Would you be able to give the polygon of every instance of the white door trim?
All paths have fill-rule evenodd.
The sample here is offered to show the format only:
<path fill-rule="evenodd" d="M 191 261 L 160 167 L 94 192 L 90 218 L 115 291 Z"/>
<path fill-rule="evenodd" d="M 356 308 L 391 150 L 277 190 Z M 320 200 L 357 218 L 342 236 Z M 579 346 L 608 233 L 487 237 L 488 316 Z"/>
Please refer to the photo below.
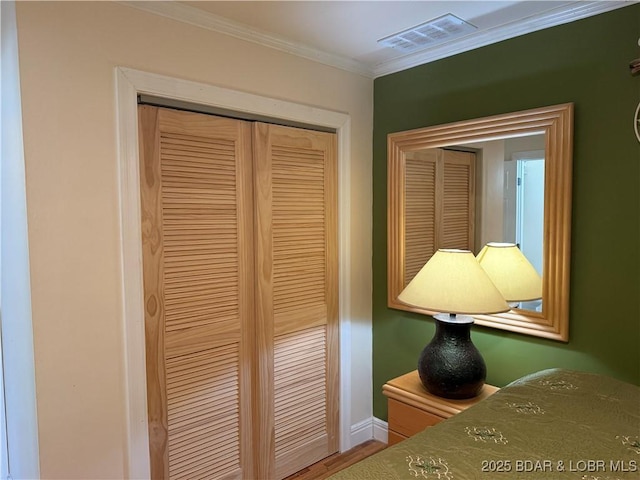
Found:
<path fill-rule="evenodd" d="M 119 206 L 120 218 L 124 361 L 123 366 L 126 419 L 126 471 L 129 478 L 150 478 L 148 429 L 147 418 L 142 264 L 142 243 L 141 239 L 137 103 L 137 94 L 146 94 L 276 119 L 336 129 L 338 142 L 338 161 L 340 306 L 339 311 L 340 333 L 340 448 L 342 452 L 351 446 L 350 426 L 351 414 L 350 367 L 351 363 L 350 286 L 352 281 L 350 267 L 350 116 L 346 114 L 271 98 L 116 66 L 115 72 L 117 119 L 119 181 Z"/>

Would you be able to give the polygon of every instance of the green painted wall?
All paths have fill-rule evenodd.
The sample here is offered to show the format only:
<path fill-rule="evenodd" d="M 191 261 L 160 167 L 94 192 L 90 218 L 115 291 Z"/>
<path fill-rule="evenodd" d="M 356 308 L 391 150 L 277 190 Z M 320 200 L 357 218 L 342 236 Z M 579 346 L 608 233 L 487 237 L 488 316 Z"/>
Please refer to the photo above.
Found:
<path fill-rule="evenodd" d="M 573 101 L 575 110 L 570 326 L 570 342 L 564 343 L 475 326 L 471 337 L 487 361 L 488 383 L 501 386 L 527 373 L 550 367 L 561 367 L 605 373 L 636 384 L 640 382 L 640 146 L 632 130 L 632 118 L 640 97 L 640 76 L 631 77 L 628 63 L 639 56 L 640 5 L 636 4 L 601 15 L 529 34 L 374 80 L 374 124 L 373 339 L 374 416 L 387 419 L 386 399 L 380 392 L 385 381 L 415 368 L 419 353 L 435 331 L 432 318 L 386 308 L 386 135 L 391 132 Z"/>

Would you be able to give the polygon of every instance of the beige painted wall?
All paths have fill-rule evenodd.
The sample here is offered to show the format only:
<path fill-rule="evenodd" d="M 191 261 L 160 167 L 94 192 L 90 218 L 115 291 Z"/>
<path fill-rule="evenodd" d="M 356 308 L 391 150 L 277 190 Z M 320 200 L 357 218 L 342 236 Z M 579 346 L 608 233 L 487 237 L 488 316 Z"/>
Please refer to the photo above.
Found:
<path fill-rule="evenodd" d="M 354 345 L 353 390 L 370 389 L 371 348 L 357 336 L 370 330 L 371 308 L 371 206 L 372 80 L 367 78 L 111 2 L 17 2 L 17 17 L 22 89 L 37 399 L 41 478 L 124 478 L 125 422 L 121 286 L 114 67 L 119 65 L 346 113 L 351 116 L 351 162 L 352 268 L 353 278 L 350 318 L 354 326 Z M 370 396 L 353 400 L 352 424 L 367 419 L 371 414 Z"/>

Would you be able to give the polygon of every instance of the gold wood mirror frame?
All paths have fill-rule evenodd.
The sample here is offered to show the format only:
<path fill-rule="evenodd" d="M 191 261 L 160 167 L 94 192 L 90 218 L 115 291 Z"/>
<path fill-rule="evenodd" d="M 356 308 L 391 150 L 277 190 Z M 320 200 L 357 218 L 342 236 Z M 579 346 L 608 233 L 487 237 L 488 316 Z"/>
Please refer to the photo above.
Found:
<path fill-rule="evenodd" d="M 409 152 L 486 141 L 539 134 L 545 134 L 544 211 L 542 270 L 543 274 L 542 312 L 516 309 L 504 314 L 474 316 L 477 324 L 560 341 L 568 341 L 569 329 L 569 303 L 572 165 L 573 103 L 552 106 L 394 133 L 388 135 L 388 201 L 387 205 L 388 223 L 388 307 L 430 315 L 437 313 L 403 304 L 396 298 L 405 286 L 405 260 L 404 256 L 405 234 L 405 155 Z"/>

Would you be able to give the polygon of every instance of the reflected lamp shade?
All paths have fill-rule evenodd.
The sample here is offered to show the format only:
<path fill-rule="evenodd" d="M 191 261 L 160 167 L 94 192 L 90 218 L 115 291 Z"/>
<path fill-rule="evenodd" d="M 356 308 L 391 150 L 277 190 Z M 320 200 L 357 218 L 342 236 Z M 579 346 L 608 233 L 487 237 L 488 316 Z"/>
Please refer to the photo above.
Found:
<path fill-rule="evenodd" d="M 470 251 L 447 249 L 442 249 L 437 251 L 399 295 L 397 299 L 409 305 L 441 313 L 434 315 L 436 322 L 436 332 L 432 340 L 423 350 L 418 360 L 418 373 L 423 384 L 430 393 L 446 398 L 457 399 L 471 398 L 479 394 L 486 378 L 486 366 L 480 353 L 472 342 L 470 336 L 470 328 L 473 321 L 472 314 L 488 314 L 504 312 L 510 310 L 508 304 Z"/>
<path fill-rule="evenodd" d="M 435 253 L 399 295 L 398 299 L 406 304 L 438 312 L 454 314 L 487 314 L 503 312 L 508 310 L 505 300 L 482 267 L 470 251 L 450 249 L 440 249 Z"/>
<path fill-rule="evenodd" d="M 490 242 L 480 252 L 477 257 L 478 262 L 491 279 L 507 302 L 520 302 L 536 300 L 542 298 L 542 280 L 539 274 L 517 246 L 512 243 L 504 243 Z"/>

